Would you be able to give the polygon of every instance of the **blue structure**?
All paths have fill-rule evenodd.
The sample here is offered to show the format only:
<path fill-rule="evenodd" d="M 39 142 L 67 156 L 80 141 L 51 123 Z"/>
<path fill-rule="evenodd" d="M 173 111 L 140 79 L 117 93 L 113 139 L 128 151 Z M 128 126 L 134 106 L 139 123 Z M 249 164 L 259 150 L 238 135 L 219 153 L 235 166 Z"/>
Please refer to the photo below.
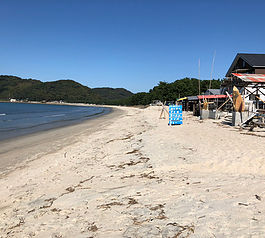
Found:
<path fill-rule="evenodd" d="M 182 111 L 182 105 L 175 105 L 173 106 L 169 106 L 169 125 L 179 125 L 183 124 Z"/>

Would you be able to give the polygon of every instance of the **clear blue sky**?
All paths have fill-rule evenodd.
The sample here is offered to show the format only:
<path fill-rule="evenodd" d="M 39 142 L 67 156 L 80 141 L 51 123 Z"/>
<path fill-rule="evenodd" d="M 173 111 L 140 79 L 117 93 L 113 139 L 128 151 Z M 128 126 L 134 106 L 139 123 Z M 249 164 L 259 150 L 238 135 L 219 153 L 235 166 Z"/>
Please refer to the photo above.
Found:
<path fill-rule="evenodd" d="M 232 61 L 237 53 L 265 53 L 265 1 L 232 1 L 196 0 L 192 1 L 162 0 L 25 0 L 1 0 L 0 5 L 1 10 L 0 19 L 0 74 L 16 75 L 25 78 L 34 78 L 43 81 L 52 81 L 60 79 L 72 79 L 90 87 L 124 87 L 134 92 L 147 91 L 161 81 L 171 82 L 184 77 L 198 77 L 198 59 L 201 59 L 201 79 L 209 79 L 213 54 L 216 49 L 216 57 L 213 78 L 223 78 Z"/>

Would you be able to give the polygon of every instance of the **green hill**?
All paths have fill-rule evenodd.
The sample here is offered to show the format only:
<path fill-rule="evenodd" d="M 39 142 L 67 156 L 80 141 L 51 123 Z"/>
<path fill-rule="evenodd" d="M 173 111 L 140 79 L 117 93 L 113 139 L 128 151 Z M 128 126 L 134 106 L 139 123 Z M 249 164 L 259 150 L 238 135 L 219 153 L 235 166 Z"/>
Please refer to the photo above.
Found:
<path fill-rule="evenodd" d="M 132 96 L 133 94 L 133 93 L 123 88 L 111 88 L 105 87 L 103 88 L 93 88 L 92 91 L 93 92 L 98 95 L 99 95 L 102 101 L 102 103 L 113 102 L 114 104 L 114 102 L 126 99 Z"/>
<path fill-rule="evenodd" d="M 195 78 L 183 78 L 175 81 L 171 83 L 163 82 L 159 82 L 159 84 L 152 89 L 150 89 L 148 93 L 146 92 L 137 93 L 132 96 L 128 99 L 126 99 L 126 105 L 146 105 L 150 104 L 154 100 L 159 100 L 163 102 L 166 101 L 174 101 L 178 98 L 189 96 L 194 96 L 198 95 L 198 90 L 199 80 Z M 204 93 L 209 88 L 210 80 L 201 80 L 200 85 L 201 93 Z M 211 82 L 211 89 L 219 89 L 222 82 L 219 78 L 218 80 L 213 79 Z"/>
<path fill-rule="evenodd" d="M 11 98 L 22 100 L 39 101 L 58 101 L 73 102 L 96 103 L 103 103 L 107 104 L 121 99 L 125 99 L 133 94 L 125 89 L 100 88 L 92 89 L 83 85 L 72 80 L 60 80 L 52 82 L 42 82 L 38 80 L 28 79 L 24 79 L 14 76 L 0 75 L 0 100 L 8 100 Z"/>
<path fill-rule="evenodd" d="M 38 80 L 28 79 L 23 79 L 18 77 L 2 75 L 0 78 L 0 100 L 8 100 L 11 98 L 22 100 L 39 101 L 51 101 L 78 102 L 117 105 L 145 105 L 150 104 L 152 100 L 173 101 L 180 97 L 190 96 L 198 94 L 198 79 L 192 78 L 185 78 L 177 80 L 171 83 L 161 82 L 156 86 L 149 90 L 149 92 L 143 92 L 134 94 L 127 90 L 122 88 L 96 88 L 92 89 L 72 80 L 60 80 L 52 82 L 42 82 Z M 200 84 L 202 93 L 208 89 L 209 85 L 209 80 L 202 80 Z M 212 88 L 219 88 L 223 80 L 212 80 Z"/>

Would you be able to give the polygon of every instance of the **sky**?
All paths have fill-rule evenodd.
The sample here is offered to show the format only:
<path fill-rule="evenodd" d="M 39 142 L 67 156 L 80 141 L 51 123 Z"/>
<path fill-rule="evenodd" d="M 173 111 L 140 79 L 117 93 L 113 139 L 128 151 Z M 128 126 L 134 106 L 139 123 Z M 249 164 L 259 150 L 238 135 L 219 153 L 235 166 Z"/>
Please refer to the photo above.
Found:
<path fill-rule="evenodd" d="M 200 58 L 200 79 L 205 80 L 211 78 L 211 70 L 213 58 L 215 52 L 215 59 L 213 71 L 213 78 L 224 78 L 227 71 L 237 53 L 265 53 L 265 1 L 261 0 L 244 1 L 230 0 L 215 1 L 208 0 L 99 0 L 0 0 L 0 75 L 14 75 L 24 78 L 31 78 L 43 81 L 53 81 L 61 79 L 71 79 L 91 88 L 104 87 L 125 88 L 133 92 L 147 92 L 161 81 L 170 82 L 186 77 L 193 77 L 198 78 L 198 62 Z"/>

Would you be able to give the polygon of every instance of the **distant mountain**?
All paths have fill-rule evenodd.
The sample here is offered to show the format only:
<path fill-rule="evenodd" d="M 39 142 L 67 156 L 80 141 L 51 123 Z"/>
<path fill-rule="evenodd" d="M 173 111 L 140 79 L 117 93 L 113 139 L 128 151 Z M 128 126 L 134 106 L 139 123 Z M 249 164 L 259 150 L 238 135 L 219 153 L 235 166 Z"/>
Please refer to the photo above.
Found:
<path fill-rule="evenodd" d="M 108 102 L 114 102 L 114 101 L 126 99 L 132 96 L 133 94 L 133 93 L 123 88 L 112 88 L 104 87 L 102 88 L 93 88 L 92 91 L 93 92 L 98 95 L 99 95 L 102 100 L 103 103 Z"/>
<path fill-rule="evenodd" d="M 60 80 L 52 82 L 42 82 L 38 80 L 30 79 L 23 79 L 18 77 L 2 75 L 0 78 L 0 100 L 8 100 L 11 98 L 22 100 L 39 101 L 52 101 L 77 102 L 114 105 L 149 105 L 153 100 L 168 101 L 174 101 L 178 98 L 187 96 L 198 95 L 198 90 L 199 80 L 194 78 L 185 78 L 177 80 L 171 83 L 163 82 L 159 82 L 158 85 L 149 90 L 149 92 L 142 92 L 134 94 L 127 90 L 122 88 L 96 88 L 92 89 L 72 80 Z M 205 92 L 209 87 L 210 80 L 200 80 L 200 89 L 201 93 Z M 211 80 L 211 89 L 219 89 L 222 82 L 220 79 L 216 80 Z"/>
<path fill-rule="evenodd" d="M 8 100 L 11 98 L 22 100 L 39 101 L 54 101 L 75 102 L 94 103 L 98 103 L 113 104 L 113 102 L 117 102 L 122 99 L 125 99 L 133 95 L 130 91 L 121 88 L 117 89 L 109 88 L 98 88 L 92 89 L 83 85 L 72 80 L 60 80 L 52 82 L 42 82 L 38 80 L 30 79 L 24 79 L 14 76 L 0 75 L 0 100 Z"/>

